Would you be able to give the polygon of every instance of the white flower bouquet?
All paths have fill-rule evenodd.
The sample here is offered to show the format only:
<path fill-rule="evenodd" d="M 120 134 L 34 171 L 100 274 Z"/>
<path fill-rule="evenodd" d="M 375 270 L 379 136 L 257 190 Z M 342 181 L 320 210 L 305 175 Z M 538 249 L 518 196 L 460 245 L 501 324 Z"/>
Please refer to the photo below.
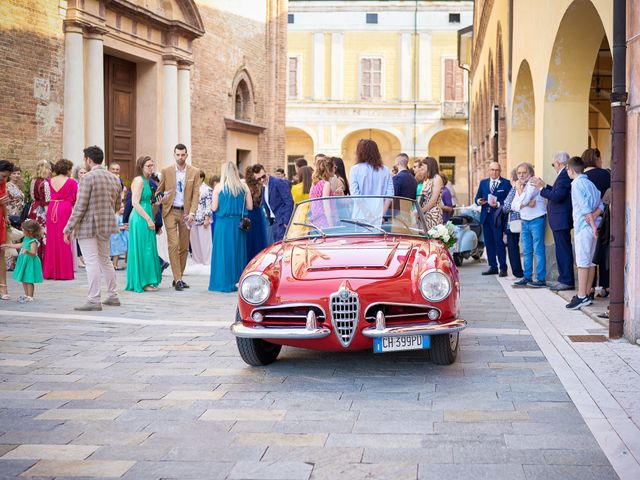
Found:
<path fill-rule="evenodd" d="M 449 249 L 454 246 L 457 240 L 455 236 L 455 228 L 453 224 L 449 220 L 445 225 L 441 224 L 437 225 L 430 229 L 427 233 L 427 238 L 434 239 L 442 241 L 445 245 Z"/>

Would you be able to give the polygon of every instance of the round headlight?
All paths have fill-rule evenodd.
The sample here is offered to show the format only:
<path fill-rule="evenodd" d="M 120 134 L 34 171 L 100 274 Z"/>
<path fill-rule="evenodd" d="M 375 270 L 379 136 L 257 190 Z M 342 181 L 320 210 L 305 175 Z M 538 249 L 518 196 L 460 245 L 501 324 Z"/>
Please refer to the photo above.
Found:
<path fill-rule="evenodd" d="M 451 291 L 451 283 L 447 275 L 438 271 L 430 271 L 423 275 L 420 280 L 420 291 L 424 298 L 429 301 L 436 302 L 441 301 L 449 295 Z"/>
<path fill-rule="evenodd" d="M 271 288 L 269 280 L 263 275 L 258 273 L 248 275 L 243 279 L 239 289 L 241 297 L 248 303 L 254 305 L 258 305 L 264 303 L 268 298 L 270 294 Z"/>

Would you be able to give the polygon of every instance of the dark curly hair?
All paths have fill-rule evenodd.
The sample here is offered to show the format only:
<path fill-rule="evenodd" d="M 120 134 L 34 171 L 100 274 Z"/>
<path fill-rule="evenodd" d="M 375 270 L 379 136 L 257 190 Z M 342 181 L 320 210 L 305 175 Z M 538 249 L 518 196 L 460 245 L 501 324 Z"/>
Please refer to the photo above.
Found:
<path fill-rule="evenodd" d="M 245 181 L 249 189 L 254 205 L 258 205 L 261 203 L 262 191 L 262 185 L 259 181 L 255 179 L 254 172 L 257 173 L 262 170 L 262 166 L 257 172 L 255 170 L 255 165 L 251 165 L 245 168 Z"/>
<path fill-rule="evenodd" d="M 383 167 L 383 164 L 379 150 L 376 142 L 370 139 L 361 139 L 358 143 L 356 151 L 356 163 L 367 163 L 377 170 Z"/>
<path fill-rule="evenodd" d="M 57 175 L 64 175 L 69 176 L 73 168 L 73 164 L 70 160 L 66 159 L 61 159 L 54 164 L 53 169 L 53 173 Z"/>

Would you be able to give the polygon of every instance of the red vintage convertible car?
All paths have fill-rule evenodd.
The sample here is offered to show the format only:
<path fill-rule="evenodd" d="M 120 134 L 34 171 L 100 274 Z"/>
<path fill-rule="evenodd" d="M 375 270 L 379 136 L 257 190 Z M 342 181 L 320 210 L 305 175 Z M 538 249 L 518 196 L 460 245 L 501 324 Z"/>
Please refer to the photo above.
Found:
<path fill-rule="evenodd" d="M 346 197 L 318 198 L 297 204 L 284 240 L 267 248 L 249 263 L 239 280 L 239 298 L 236 319 L 230 330 L 236 337 L 239 352 L 245 362 L 255 366 L 269 364 L 276 360 L 282 345 L 327 351 L 370 350 L 376 353 L 401 350 L 429 349 L 432 361 L 438 364 L 451 364 L 456 359 L 460 331 L 466 327 L 466 321 L 459 318 L 458 304 L 460 288 L 457 269 L 451 256 L 441 241 L 427 238 L 424 218 L 413 200 L 394 197 Z"/>

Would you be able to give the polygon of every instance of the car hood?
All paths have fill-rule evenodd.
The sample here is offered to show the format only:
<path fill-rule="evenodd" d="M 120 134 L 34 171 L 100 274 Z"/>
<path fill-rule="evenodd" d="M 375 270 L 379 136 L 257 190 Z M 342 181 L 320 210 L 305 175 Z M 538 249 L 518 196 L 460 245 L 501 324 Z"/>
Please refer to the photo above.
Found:
<path fill-rule="evenodd" d="M 291 251 L 291 272 L 293 277 L 299 280 L 311 280 L 353 278 L 364 278 L 379 279 L 396 277 L 400 275 L 408 262 L 413 245 L 411 241 L 390 239 L 386 240 L 376 239 L 346 239 L 319 239 L 312 242 L 307 242 L 294 245 Z"/>

